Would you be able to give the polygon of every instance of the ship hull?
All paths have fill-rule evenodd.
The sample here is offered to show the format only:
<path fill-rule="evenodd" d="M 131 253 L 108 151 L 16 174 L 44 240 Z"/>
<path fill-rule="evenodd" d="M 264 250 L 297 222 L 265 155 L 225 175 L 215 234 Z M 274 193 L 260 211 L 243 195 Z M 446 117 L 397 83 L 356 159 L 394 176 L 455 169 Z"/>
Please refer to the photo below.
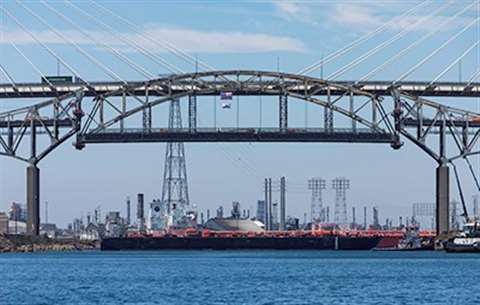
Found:
<path fill-rule="evenodd" d="M 456 244 L 452 242 L 447 242 L 444 248 L 446 252 L 455 253 L 480 253 L 480 245 L 466 244 Z"/>
<path fill-rule="evenodd" d="M 381 237 L 347 237 L 326 236 L 322 237 L 222 237 L 137 237 L 115 238 L 107 238 L 101 241 L 101 250 L 202 250 L 206 249 L 215 250 L 233 250 L 254 249 L 279 250 L 370 250 L 376 247 L 382 239 Z"/>

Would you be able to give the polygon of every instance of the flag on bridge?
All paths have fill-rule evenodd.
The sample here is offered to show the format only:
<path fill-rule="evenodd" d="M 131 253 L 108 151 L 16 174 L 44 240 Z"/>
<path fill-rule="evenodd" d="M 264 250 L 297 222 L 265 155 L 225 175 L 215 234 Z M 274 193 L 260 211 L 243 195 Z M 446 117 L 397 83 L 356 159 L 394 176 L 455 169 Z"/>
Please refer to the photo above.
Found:
<path fill-rule="evenodd" d="M 222 102 L 221 105 L 223 109 L 230 109 L 231 107 L 231 102 L 233 95 L 233 93 L 231 92 L 221 92 L 220 94 L 220 98 Z"/>

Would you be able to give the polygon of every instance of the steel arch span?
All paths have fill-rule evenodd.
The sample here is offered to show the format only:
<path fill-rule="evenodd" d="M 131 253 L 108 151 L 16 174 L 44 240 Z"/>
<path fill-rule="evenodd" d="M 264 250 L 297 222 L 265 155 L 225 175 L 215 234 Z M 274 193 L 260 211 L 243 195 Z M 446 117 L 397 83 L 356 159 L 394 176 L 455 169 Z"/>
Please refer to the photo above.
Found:
<path fill-rule="evenodd" d="M 479 191 L 480 186 L 468 159 L 472 155 L 479 154 L 478 144 L 480 137 L 480 114 L 465 110 L 446 106 L 428 99 L 414 95 L 394 83 L 376 94 L 355 85 L 287 73 L 247 70 L 231 70 L 169 75 L 151 80 L 106 88 L 99 92 L 94 88 L 82 82 L 70 91 L 45 102 L 0 114 L 0 154 L 29 162 L 28 180 L 32 190 L 27 197 L 39 199 L 34 190 L 38 187 L 38 162 L 66 140 L 76 135 L 75 147 L 81 149 L 93 143 L 166 142 L 172 141 L 189 142 L 339 142 L 388 143 L 396 150 L 402 147 L 402 137 L 410 140 L 435 160 L 439 165 L 437 172 L 437 233 L 448 232 L 449 175 L 448 164 L 453 165 L 461 198 L 464 204 L 464 199 L 454 161 L 461 159 L 466 160 Z M 198 107 L 202 106 L 202 96 L 219 96 L 223 92 L 238 96 L 277 96 L 278 122 L 276 127 L 249 126 L 245 127 L 200 127 L 197 118 Z M 188 127 L 171 129 L 155 126 L 163 121 L 154 110 L 158 106 L 181 98 L 188 99 Z M 309 128 L 300 128 L 289 125 L 289 103 L 294 99 L 314 105 L 323 111 L 321 127 Z M 47 134 L 51 141 L 38 154 L 36 137 L 40 134 Z M 21 144 L 27 140 L 26 134 L 30 134 L 29 148 L 22 155 Z M 446 151 L 447 143 L 453 143 L 454 150 Z M 94 96 L 88 101 L 86 96 Z"/>
<path fill-rule="evenodd" d="M 77 138 L 77 147 L 80 148 L 89 143 L 122 142 L 155 142 L 180 140 L 185 141 L 227 141 L 308 142 L 358 142 L 391 143 L 394 129 L 382 104 L 382 98 L 354 87 L 305 76 L 276 72 L 252 71 L 214 71 L 170 76 L 146 82 L 140 85 L 129 86 L 96 97 L 82 129 Z M 250 126 L 246 128 L 197 128 L 197 97 L 219 95 L 223 92 L 228 92 L 235 96 L 278 96 L 278 128 L 261 128 L 261 126 Z M 188 97 L 188 128 L 180 130 L 162 130 L 152 125 L 153 118 L 151 114 L 154 107 L 172 100 Z M 288 103 L 289 99 L 302 100 L 320 107 L 324 109 L 324 125 L 320 128 L 311 129 L 305 128 L 289 128 L 289 120 Z M 125 119 L 141 113 L 143 125 L 130 131 L 125 128 Z M 337 127 L 333 118 L 336 113 L 350 120 L 349 126 Z M 362 103 L 355 105 L 355 99 L 363 98 Z M 127 99 L 132 99 L 136 103 L 127 103 Z M 106 112 L 115 114 L 107 118 Z M 143 95 L 134 94 L 142 91 Z"/>

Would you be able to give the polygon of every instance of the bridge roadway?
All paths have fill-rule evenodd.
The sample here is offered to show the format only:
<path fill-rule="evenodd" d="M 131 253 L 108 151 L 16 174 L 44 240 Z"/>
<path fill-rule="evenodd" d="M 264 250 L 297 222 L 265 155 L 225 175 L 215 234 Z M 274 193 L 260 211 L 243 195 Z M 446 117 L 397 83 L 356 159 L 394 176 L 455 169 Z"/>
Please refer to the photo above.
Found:
<path fill-rule="evenodd" d="M 416 96 L 459 97 L 480 97 L 480 83 L 454 82 L 439 82 L 432 85 L 428 82 L 414 81 L 409 82 L 400 82 L 394 86 L 401 91 Z M 10 84 L 0 84 L 0 99 L 33 98 L 39 98 L 54 97 L 72 92 L 80 89 L 86 84 L 82 82 L 74 82 L 70 83 L 54 83 L 54 91 L 47 83 L 18 83 L 14 85 Z M 365 92 L 371 93 L 378 96 L 385 96 L 390 95 L 390 90 L 392 87 L 392 81 L 366 81 L 362 82 L 348 81 L 332 81 L 332 83 L 349 86 L 353 86 Z M 85 92 L 85 96 L 97 96 L 111 92 L 120 91 L 125 85 L 125 83 L 119 82 L 90 82 L 91 88 Z M 129 94 L 141 96 L 145 95 L 145 89 L 142 82 L 138 81 L 133 81 L 128 83 L 128 85 L 134 87 Z M 163 86 L 155 86 L 150 88 L 149 95 L 154 96 L 162 96 L 168 93 L 168 89 Z M 188 89 L 191 83 L 187 81 L 183 84 L 178 82 L 171 89 L 173 94 L 183 92 Z M 247 96 L 252 95 L 268 95 L 269 93 L 258 91 L 238 90 L 234 94 Z M 259 86 L 267 84 L 272 85 L 271 81 L 250 81 L 249 84 L 254 84 Z M 289 91 L 304 94 L 305 90 L 301 85 L 297 88 Z M 316 90 L 315 95 L 320 96 L 328 94 L 326 88 L 323 90 Z M 331 90 L 331 95 L 343 95 L 344 91 Z M 215 81 L 220 87 L 223 81 Z M 272 95 L 278 95 L 273 92 Z"/>
<path fill-rule="evenodd" d="M 77 140 L 80 145 L 92 143 L 137 143 L 160 142 L 272 142 L 331 142 L 354 143 L 392 143 L 392 134 L 386 133 L 373 132 L 369 129 L 365 128 L 358 128 L 354 130 L 347 128 L 335 128 L 331 130 L 326 130 L 323 128 L 289 128 L 285 129 L 275 128 L 197 128 L 193 129 L 185 128 L 179 129 L 157 128 L 153 128 L 147 131 L 144 129 L 127 128 L 123 129 L 108 129 L 99 133 L 81 135 Z"/>

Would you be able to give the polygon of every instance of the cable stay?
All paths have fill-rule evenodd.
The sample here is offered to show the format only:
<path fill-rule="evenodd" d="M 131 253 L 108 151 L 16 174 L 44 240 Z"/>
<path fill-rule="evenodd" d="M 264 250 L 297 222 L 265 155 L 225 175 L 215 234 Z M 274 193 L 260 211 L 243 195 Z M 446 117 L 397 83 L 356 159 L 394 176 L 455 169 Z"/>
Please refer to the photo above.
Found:
<path fill-rule="evenodd" d="M 77 71 L 72 67 L 61 57 L 54 51 L 44 43 L 40 40 L 30 31 L 13 15 L 4 8 L 0 7 L 0 11 L 1 10 L 11 19 L 26 33 L 31 37 L 45 49 L 57 60 L 71 72 L 74 76 L 79 78 L 83 80 L 83 78 L 78 71 Z M 86 84 L 90 87 L 92 87 L 89 83 L 85 81 Z"/>
<path fill-rule="evenodd" d="M 170 43 L 163 41 L 163 44 L 158 40 L 153 39 L 140 30 L 140 28 L 132 22 L 125 18 L 117 14 L 111 10 L 100 4 L 96 1 L 90 0 L 90 2 L 102 10 L 108 13 L 128 25 L 134 31 L 145 39 L 154 44 L 162 47 L 162 48 L 167 50 L 178 57 L 183 59 L 189 63 L 193 65 L 198 65 L 209 70 L 216 70 L 216 69 L 202 61 L 200 61 L 181 50 Z"/>
<path fill-rule="evenodd" d="M 134 48 L 145 56 L 161 66 L 165 67 L 168 70 L 173 73 L 179 73 L 183 74 L 185 72 L 173 65 L 169 63 L 164 59 L 159 56 L 154 54 L 143 47 L 135 43 L 131 40 L 117 33 L 113 27 L 103 22 L 98 18 L 87 12 L 68 0 L 63 1 L 79 12 L 91 20 L 107 29 L 109 33 L 113 35 L 120 40 L 129 46 Z"/>
<path fill-rule="evenodd" d="M 195 69 L 198 70 L 198 66 L 200 66 L 207 70 L 218 70 L 210 65 L 192 56 L 178 48 L 172 44 L 163 40 L 162 44 L 159 39 L 154 39 L 145 34 L 139 27 L 127 19 L 123 17 L 102 5 L 93 0 L 88 0 L 93 4 L 102 10 L 113 16 L 129 26 L 133 31 L 151 43 L 169 51 L 174 55 L 190 64 L 194 65 Z M 233 82 L 239 85 L 239 82 L 235 80 L 232 80 L 225 76 L 221 76 L 222 79 L 229 82 Z"/>
<path fill-rule="evenodd" d="M 14 0 L 31 15 L 38 20 L 47 27 L 59 37 L 64 41 L 65 41 L 72 46 L 83 55 L 96 66 L 101 69 L 104 73 L 110 77 L 115 80 L 123 83 L 127 86 L 127 82 L 124 80 L 113 71 L 104 65 L 100 62 L 94 57 L 77 44 L 70 39 L 66 37 L 58 31 L 41 17 L 23 4 L 18 0 Z"/>
<path fill-rule="evenodd" d="M 369 80 L 375 75 L 379 72 L 383 70 L 392 63 L 398 59 L 402 57 L 411 50 L 422 43 L 435 34 L 439 32 L 447 25 L 456 19 L 461 15 L 470 9 L 474 3 L 472 3 L 454 15 L 446 19 L 433 29 L 417 40 L 415 41 L 407 47 L 402 50 L 394 56 L 390 58 L 382 64 L 375 68 L 371 70 L 357 81 L 357 83 L 364 81 Z"/>
<path fill-rule="evenodd" d="M 14 80 L 8 72 L 0 62 L 0 71 L 2 71 L 2 74 L 7 78 L 14 89 L 16 90 L 17 87 L 15 82 Z"/>
<path fill-rule="evenodd" d="M 480 66 L 477 70 L 472 76 L 469 80 L 467 84 L 467 88 L 469 86 L 480 77 Z"/>
<path fill-rule="evenodd" d="M 394 84 L 398 82 L 403 80 L 410 75 L 420 67 L 448 45 L 457 38 L 469 29 L 474 25 L 480 20 L 480 17 L 477 17 L 466 25 L 463 29 L 452 36 L 440 46 L 415 65 L 408 70 L 408 71 L 403 74 L 396 80 L 392 83 Z"/>
<path fill-rule="evenodd" d="M 29 64 L 41 77 L 47 84 L 51 89 L 52 91 L 56 92 L 56 89 L 54 85 L 50 82 L 46 76 L 30 59 L 25 53 L 21 51 L 13 41 L 9 41 L 10 45 L 15 49 L 17 53 L 21 55 Z"/>
<path fill-rule="evenodd" d="M 430 85 L 432 85 L 436 82 L 449 71 L 457 64 L 467 55 L 476 47 L 480 44 L 480 40 L 478 41 L 466 50 L 454 61 L 439 74 L 430 82 Z"/>
<path fill-rule="evenodd" d="M 154 78 L 155 76 L 154 74 L 137 64 L 127 57 L 116 50 L 108 44 L 96 38 L 89 34 L 69 18 L 51 6 L 47 3 L 42 0 L 40 2 L 51 11 L 58 16 L 63 20 L 75 28 L 86 37 L 92 41 L 98 46 L 102 46 L 110 51 L 111 55 L 112 54 L 121 60 L 131 68 L 148 79 Z"/>
<path fill-rule="evenodd" d="M 385 23 L 376 29 L 360 37 L 351 43 L 344 47 L 325 57 L 311 65 L 297 72 L 297 74 L 303 75 L 309 73 L 313 72 L 324 66 L 326 64 L 344 54 L 351 50 L 355 47 L 366 41 L 377 34 L 382 32 L 390 26 L 398 22 L 402 18 L 407 16 L 411 14 L 415 11 L 424 7 L 432 2 L 431 0 L 427 0 L 418 4 L 412 8 L 404 12 L 400 15 L 395 17 L 388 22 Z"/>
<path fill-rule="evenodd" d="M 409 27 L 406 28 L 401 31 L 386 41 L 382 43 L 371 49 L 353 61 L 339 69 L 333 73 L 329 75 L 326 79 L 335 79 L 344 74 L 373 55 L 377 53 L 381 50 L 389 46 L 403 37 L 414 29 L 419 25 L 427 21 L 451 5 L 451 3 L 446 3 L 432 12 L 432 13 L 421 18 Z"/>

